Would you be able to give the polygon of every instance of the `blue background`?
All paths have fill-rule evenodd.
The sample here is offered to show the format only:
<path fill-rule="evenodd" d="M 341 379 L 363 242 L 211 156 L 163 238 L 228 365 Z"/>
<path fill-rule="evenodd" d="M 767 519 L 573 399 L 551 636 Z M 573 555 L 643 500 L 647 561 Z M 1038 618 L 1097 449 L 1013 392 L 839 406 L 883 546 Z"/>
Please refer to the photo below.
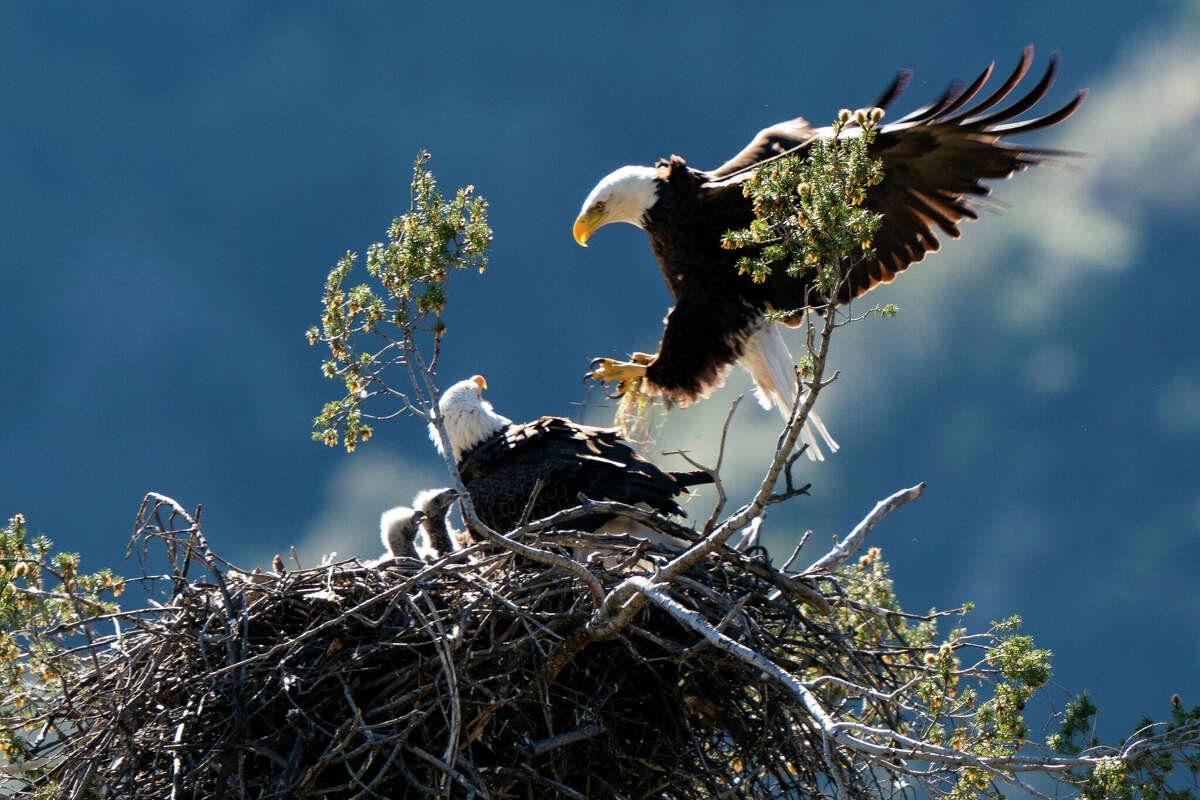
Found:
<path fill-rule="evenodd" d="M 1056 682 L 1069 689 L 1090 687 L 1102 706 L 1101 733 L 1125 733 L 1142 713 L 1162 714 L 1172 691 L 1200 703 L 1200 465 L 1200 278 L 1196 272 L 1200 109 L 1200 13 L 1195 2 L 1142 4 L 1015 2 L 968 12 L 962 4 L 916 0 L 900 4 L 756 4 L 661 3 L 543 4 L 462 2 L 438 8 L 400 4 L 6 4 L 0 8 L 0 62 L 5 110 L 0 143 L 1 514 L 25 513 L 33 529 L 84 555 L 84 568 L 137 572 L 121 560 L 139 501 L 151 489 L 204 508 L 205 529 L 218 552 L 247 567 L 295 545 L 309 564 L 325 553 L 376 555 L 378 512 L 446 479 L 419 424 L 397 419 L 354 456 L 309 442 L 311 419 L 339 387 L 320 377 L 321 352 L 304 344 L 327 271 L 348 248 L 363 252 L 407 206 L 411 159 L 426 147 L 444 191 L 471 182 L 491 203 L 492 267 L 453 280 L 441 384 L 483 372 L 498 410 L 515 419 L 573 412 L 602 398 L 579 382 L 589 357 L 655 349 L 669 299 L 642 233 L 629 226 L 605 227 L 584 251 L 569 236 L 579 205 L 597 180 L 615 167 L 678 153 L 700 168 L 718 165 L 765 125 L 799 114 L 825 125 L 841 107 L 869 104 L 901 66 L 916 72 L 894 115 L 928 101 L 953 77 L 970 79 L 992 58 L 1006 74 L 1027 42 L 1039 47 L 1034 72 L 1059 48 L 1063 69 L 1046 109 L 1087 85 L 1093 94 L 1071 122 L 1031 141 L 1089 152 L 1080 169 L 1027 172 L 994 188 L 1011 210 L 985 218 L 870 300 L 902 305 L 897 320 L 865 322 L 839 332 L 832 357 L 842 376 L 819 406 L 844 449 L 822 467 L 800 466 L 815 495 L 771 512 L 767 542 L 784 553 L 806 528 L 822 544 L 851 527 L 881 496 L 925 480 L 927 497 L 893 515 L 872 537 L 891 562 L 902 602 L 915 609 L 977 601 L 972 627 L 1019 612 L 1040 644 L 1055 650 Z M 743 500 L 764 468 L 779 420 L 747 402 L 735 418 L 729 482 Z M 728 402 L 749 384 L 741 372 L 710 402 L 673 414 L 659 441 L 710 461 Z M 706 517 L 710 501 L 699 497 L 691 515 Z"/>

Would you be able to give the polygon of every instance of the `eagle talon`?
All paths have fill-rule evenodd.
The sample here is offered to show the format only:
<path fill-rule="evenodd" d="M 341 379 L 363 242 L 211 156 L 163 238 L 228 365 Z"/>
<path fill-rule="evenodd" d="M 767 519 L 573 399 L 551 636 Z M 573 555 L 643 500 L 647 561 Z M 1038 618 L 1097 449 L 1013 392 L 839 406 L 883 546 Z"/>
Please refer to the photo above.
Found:
<path fill-rule="evenodd" d="M 633 382 L 644 377 L 646 369 L 645 363 L 624 362 L 606 358 L 597 358 L 590 361 L 588 377 L 601 382 L 618 382 L 618 392 L 623 394 L 631 388 Z M 643 354 L 634 354 L 631 358 L 645 355 Z"/>

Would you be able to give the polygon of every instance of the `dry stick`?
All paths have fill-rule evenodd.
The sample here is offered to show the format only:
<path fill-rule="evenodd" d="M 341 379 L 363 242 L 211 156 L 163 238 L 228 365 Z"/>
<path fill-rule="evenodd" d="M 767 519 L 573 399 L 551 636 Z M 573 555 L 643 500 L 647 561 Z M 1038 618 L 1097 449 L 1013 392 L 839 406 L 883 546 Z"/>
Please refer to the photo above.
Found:
<path fill-rule="evenodd" d="M 452 768 L 455 764 L 455 758 L 458 751 L 458 741 L 461 728 L 461 702 L 458 684 L 458 677 L 454 667 L 453 655 L 447 640 L 447 636 L 430 598 L 426 593 L 423 597 L 433 616 L 433 628 L 436 632 L 435 648 L 442 663 L 451 701 L 451 715 L 449 735 L 443 758 Z M 411 598 L 406 598 L 426 627 L 430 627 L 428 620 L 423 617 Z"/>
<path fill-rule="evenodd" d="M 538 477 L 523 510 L 518 523 L 518 527 L 526 525 L 529 520 L 536 502 L 544 487 L 544 478 Z"/>
<path fill-rule="evenodd" d="M 819 571 L 828 572 L 834 570 L 860 549 L 867 535 L 888 514 L 903 505 L 922 496 L 925 486 L 923 482 L 913 487 L 899 491 L 887 498 L 878 502 L 874 508 L 843 540 L 835 544 L 831 550 L 803 571 L 801 575 L 810 575 Z"/>
<path fill-rule="evenodd" d="M 605 733 L 605 728 L 598 724 L 592 724 L 584 727 L 535 742 L 528 747 L 528 754 L 534 756 L 541 755 L 554 749 L 588 739 Z"/>
<path fill-rule="evenodd" d="M 146 495 L 147 500 L 153 497 L 156 507 L 165 505 L 173 509 L 173 514 L 179 514 L 189 525 L 192 537 L 199 546 L 199 556 L 212 575 L 223 599 L 228 620 L 224 623 L 229 634 L 226 644 L 227 656 L 227 666 L 243 662 L 245 658 L 246 626 L 248 622 L 244 606 L 240 612 L 236 611 L 224 577 L 217 566 L 217 558 L 209 546 L 196 518 L 190 514 L 174 499 L 156 492 L 151 492 Z M 241 647 L 237 648 L 238 643 L 232 627 L 240 621 L 243 635 L 240 640 Z M 239 673 L 239 681 L 244 681 L 245 673 L 243 668 Z M 188 549 L 189 556 L 193 549 L 189 542 Z M 142 502 L 144 509 L 146 500 Z"/>
<path fill-rule="evenodd" d="M 182 789 L 181 783 L 183 766 L 181 751 L 176 750 L 172 757 L 172 784 L 170 794 L 170 800 L 177 800 L 180 796 Z M 181 721 L 177 726 L 173 741 L 177 748 L 182 742 L 186 723 Z"/>
<path fill-rule="evenodd" d="M 468 792 L 473 792 L 486 799 L 491 797 L 482 786 L 472 784 L 462 773 L 452 767 L 444 761 L 429 753 L 411 742 L 406 742 L 404 746 L 415 755 L 441 770 L 446 774 L 466 788 Z"/>
<path fill-rule="evenodd" d="M 711 531 L 724 507 L 727 499 L 720 476 L 720 471 L 722 467 L 728 431 L 732 418 L 744 396 L 742 393 L 731 404 L 723 425 L 719 443 L 718 453 L 716 464 L 710 468 L 695 461 L 681 450 L 667 452 L 663 455 L 675 454 L 680 456 L 693 466 L 706 472 L 713 478 L 714 486 L 718 494 L 717 501 L 707 521 L 701 529 L 702 535 L 706 535 Z"/>
<path fill-rule="evenodd" d="M 798 556 L 812 534 L 812 530 L 808 529 L 802 536 L 799 543 L 795 547 L 792 553 L 783 565 L 779 569 L 780 572 L 785 573 Z"/>
<path fill-rule="evenodd" d="M 737 564 L 740 568 L 769 582 L 778 589 L 805 603 L 827 617 L 831 612 L 831 605 L 824 595 L 815 589 L 801 582 L 800 578 L 787 575 L 781 570 L 777 570 L 762 560 L 751 559 L 736 551 L 730 551 L 722 554 L 726 559 Z"/>

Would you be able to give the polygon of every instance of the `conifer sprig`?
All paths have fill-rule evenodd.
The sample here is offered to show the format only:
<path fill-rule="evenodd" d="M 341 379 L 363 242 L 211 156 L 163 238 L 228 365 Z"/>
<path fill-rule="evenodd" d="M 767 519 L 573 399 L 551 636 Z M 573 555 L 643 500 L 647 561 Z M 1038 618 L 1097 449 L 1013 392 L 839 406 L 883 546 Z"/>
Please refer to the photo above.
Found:
<path fill-rule="evenodd" d="M 310 346 L 320 342 L 330 347 L 330 357 L 321 364 L 325 377 L 343 382 L 347 394 L 326 404 L 314 423 L 313 439 L 335 447 L 341 440 L 351 452 L 374 433 L 366 420 L 383 418 L 363 411 L 363 401 L 379 393 L 400 398 L 402 407 L 409 408 L 406 398 L 382 380 L 392 366 L 407 366 L 422 333 L 431 335 L 434 354 L 430 367 L 435 366 L 439 341 L 446 329 L 442 316 L 447 304 L 447 283 L 454 272 L 471 268 L 483 274 L 488 262 L 487 251 L 493 235 L 487 219 L 488 203 L 470 185 L 458 189 L 450 201 L 438 191 L 435 176 L 424 167 L 431 155 L 422 150 L 414 165 L 409 211 L 391 222 L 387 241 L 374 243 L 367 250 L 366 269 L 378 287 L 363 283 L 347 289 L 346 284 L 357 263 L 359 254 L 348 251 L 328 275 L 325 285 L 321 323 L 306 332 Z"/>
<path fill-rule="evenodd" d="M 834 136 L 820 139 L 807 148 L 807 156 L 789 155 L 763 165 L 743 186 L 744 195 L 753 199 L 755 218 L 747 229 L 727 232 L 722 243 L 726 249 L 750 251 L 736 262 L 739 274 L 749 274 L 755 282 L 765 282 L 774 270 L 782 268 L 790 276 L 799 278 L 815 273 L 815 285 L 826 298 L 832 294 L 850 266 L 858 260 L 875 256 L 871 245 L 880 223 L 880 215 L 863 207 L 867 189 L 883 181 L 882 163 L 868 153 L 883 111 L 875 108 L 854 113 L 844 109 L 833 124 Z"/>

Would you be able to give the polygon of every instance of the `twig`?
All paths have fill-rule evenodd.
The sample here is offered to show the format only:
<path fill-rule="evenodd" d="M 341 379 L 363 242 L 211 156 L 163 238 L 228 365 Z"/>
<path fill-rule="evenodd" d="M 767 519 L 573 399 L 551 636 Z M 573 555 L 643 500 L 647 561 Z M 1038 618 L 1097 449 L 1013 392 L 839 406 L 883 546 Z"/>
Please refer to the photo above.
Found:
<path fill-rule="evenodd" d="M 593 724 L 571 731 L 541 740 L 530 745 L 527 750 L 530 755 L 534 756 L 541 755 L 552 750 L 571 744 L 598 736 L 606 732 L 602 725 Z"/>
<path fill-rule="evenodd" d="M 537 479 L 523 510 L 519 518 L 518 526 L 523 526 L 528 522 L 533 509 L 544 487 L 544 480 L 540 475 Z"/>
<path fill-rule="evenodd" d="M 920 497 L 923 493 L 926 484 L 921 483 L 913 487 L 899 491 L 876 504 L 874 508 L 843 540 L 839 542 L 827 553 L 809 566 L 802 574 L 807 575 L 834 570 L 859 550 L 866 537 L 883 518 L 896 509 L 905 504 Z"/>
<path fill-rule="evenodd" d="M 772 504 L 782 503 L 795 497 L 808 494 L 812 483 L 808 483 L 801 487 L 795 488 L 793 482 L 792 469 L 797 459 L 804 453 L 808 446 L 804 444 L 786 460 L 784 471 L 785 484 L 786 488 L 784 492 L 772 494 L 768 501 Z"/>
<path fill-rule="evenodd" d="M 723 463 L 728 431 L 732 419 L 745 394 L 740 394 L 731 404 L 723 424 L 719 441 L 718 453 L 716 464 L 711 468 L 698 464 L 681 451 L 673 451 L 683 457 L 694 466 L 707 472 L 712 478 L 718 497 L 710 516 L 701 529 L 702 535 L 706 535 L 712 530 L 724 508 L 727 499 L 723 484 L 720 478 L 720 473 Z"/>

